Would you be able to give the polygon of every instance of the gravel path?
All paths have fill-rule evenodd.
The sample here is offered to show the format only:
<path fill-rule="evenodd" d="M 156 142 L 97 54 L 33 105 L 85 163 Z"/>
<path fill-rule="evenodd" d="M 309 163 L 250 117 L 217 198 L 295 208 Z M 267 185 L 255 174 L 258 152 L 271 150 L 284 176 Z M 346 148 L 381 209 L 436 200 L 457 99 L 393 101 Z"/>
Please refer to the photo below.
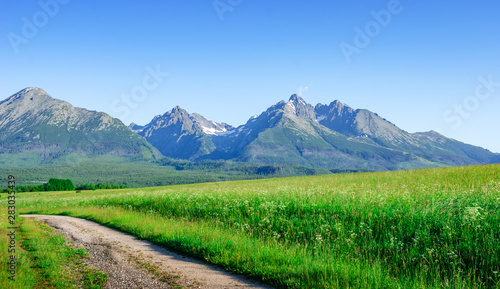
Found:
<path fill-rule="evenodd" d="M 143 240 L 137 240 L 135 236 L 112 229 L 88 220 L 65 216 L 43 215 L 23 215 L 23 217 L 35 218 L 46 223 L 64 235 L 71 244 L 75 247 L 88 249 L 89 257 L 86 261 L 89 265 L 108 274 L 109 280 L 106 287 L 116 289 L 124 288 L 128 289 L 137 288 L 271 288 L 238 275 L 232 274 L 203 262 L 168 251 L 164 248 Z M 156 275 L 141 267 L 150 267 L 153 266 L 158 270 Z"/>

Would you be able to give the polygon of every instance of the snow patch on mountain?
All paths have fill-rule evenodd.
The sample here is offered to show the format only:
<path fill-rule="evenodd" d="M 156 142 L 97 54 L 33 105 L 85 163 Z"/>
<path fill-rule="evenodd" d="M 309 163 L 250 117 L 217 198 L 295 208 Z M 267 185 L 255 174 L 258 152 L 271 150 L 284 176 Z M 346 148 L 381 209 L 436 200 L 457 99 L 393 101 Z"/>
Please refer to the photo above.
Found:
<path fill-rule="evenodd" d="M 318 115 L 316 119 L 317 122 L 320 122 L 326 118 L 326 115 Z"/>
<path fill-rule="evenodd" d="M 288 108 L 289 111 L 294 113 L 295 115 L 296 113 L 296 109 L 294 103 L 292 101 L 288 101 L 290 102 L 287 102 L 285 106 L 285 110 L 287 110 Z"/>
<path fill-rule="evenodd" d="M 216 123 L 212 122 L 214 125 L 214 127 L 208 127 L 202 126 L 202 129 L 205 134 L 216 135 L 220 135 L 218 134 L 223 133 L 227 131 L 225 128 L 222 128 L 218 127 Z"/>
<path fill-rule="evenodd" d="M 215 134 L 218 136 L 224 136 L 233 134 L 237 131 L 234 129 L 230 130 L 229 130 L 218 132 Z"/>

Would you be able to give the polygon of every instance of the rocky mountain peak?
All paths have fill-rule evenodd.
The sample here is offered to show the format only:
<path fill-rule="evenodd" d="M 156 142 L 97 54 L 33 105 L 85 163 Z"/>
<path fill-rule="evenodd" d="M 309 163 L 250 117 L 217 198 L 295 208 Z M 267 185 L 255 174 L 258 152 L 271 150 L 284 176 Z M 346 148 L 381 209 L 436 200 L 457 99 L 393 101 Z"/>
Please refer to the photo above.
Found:
<path fill-rule="evenodd" d="M 69 103 L 59 100 L 53 98 L 42 89 L 34 87 L 28 87 L 11 96 L 3 101 L 0 102 L 0 127 L 8 127 L 13 131 L 22 128 L 25 122 L 34 125 L 49 120 L 49 119 L 54 123 L 58 121 L 57 117 L 67 112 L 57 108 L 67 107 L 66 108 L 72 107 Z M 25 121 L 20 121 L 21 117 Z M 58 115 L 54 116 L 55 112 Z"/>
<path fill-rule="evenodd" d="M 334 107 L 343 108 L 345 105 L 341 102 L 338 100 L 334 100 L 334 101 L 330 103 L 330 107 Z"/>
<path fill-rule="evenodd" d="M 291 113 L 299 117 L 314 121 L 316 119 L 316 115 L 313 107 L 309 104 L 304 101 L 299 95 L 295 94 L 293 94 L 289 99 L 289 101 L 285 104 L 284 108 L 285 112 Z"/>
<path fill-rule="evenodd" d="M 53 98 L 42 89 L 35 87 L 28 87 L 18 92 L 0 103 L 0 105 L 5 104 L 9 105 L 15 103 L 19 105 L 24 105 L 26 101 L 27 102 L 35 102 L 37 103 L 41 101 L 53 100 Z"/>
<path fill-rule="evenodd" d="M 47 94 L 43 89 L 36 87 L 28 87 L 20 91 L 23 92 L 27 92 L 25 93 L 32 92 L 38 92 L 42 93 Z"/>
<path fill-rule="evenodd" d="M 304 103 L 305 105 L 305 101 L 297 94 L 293 94 L 289 99 L 289 101 L 292 101 L 296 103 Z"/>
<path fill-rule="evenodd" d="M 43 89 L 36 87 L 27 87 L 15 94 L 18 95 L 23 95 L 21 96 L 28 95 L 38 96 L 43 95 L 48 95 Z"/>
<path fill-rule="evenodd" d="M 0 103 L 0 153 L 27 151 L 35 155 L 37 161 L 51 161 L 58 158 L 62 158 L 76 153 L 91 156 L 110 155 L 146 159 L 150 159 L 142 154 L 142 147 L 151 152 L 151 158 L 160 155 L 158 151 L 140 137 L 128 130 L 123 123 L 102 112 L 98 112 L 72 106 L 70 103 L 52 97 L 42 89 L 35 87 L 28 87 L 11 96 Z M 108 137 L 113 134 L 113 138 Z"/>
<path fill-rule="evenodd" d="M 176 121 L 189 119 L 190 114 L 185 110 L 182 108 L 178 106 L 176 106 L 162 116 L 164 118 L 168 118 L 175 119 Z"/>
<path fill-rule="evenodd" d="M 177 106 L 160 116 L 156 116 L 149 124 L 136 130 L 138 134 L 146 138 L 146 140 L 159 149 L 165 156 L 172 157 L 190 159 L 195 159 L 213 151 L 215 147 L 210 137 L 216 136 L 234 128 L 226 123 L 217 123 L 207 119 L 196 113 L 191 113 Z"/>
<path fill-rule="evenodd" d="M 162 115 L 155 116 L 150 123 L 142 127 L 141 131 L 142 130 L 145 132 L 152 130 L 160 129 L 160 128 L 175 124 L 179 124 L 186 129 L 191 131 L 193 124 L 189 117 L 189 113 L 185 110 L 178 106 L 176 106 Z M 142 135 L 145 136 L 147 135 Z"/>
<path fill-rule="evenodd" d="M 176 106 L 170 110 L 170 113 L 175 113 L 173 114 L 180 113 L 187 113 L 187 111 L 186 111 L 177 105 L 178 106 Z"/>
<path fill-rule="evenodd" d="M 325 126 L 325 122 L 330 122 L 336 119 L 342 119 L 341 122 L 345 122 L 346 120 L 345 118 L 350 116 L 356 111 L 348 106 L 337 100 L 335 100 L 328 105 L 320 104 L 315 105 L 315 110 L 317 117 L 318 122 L 319 122 Z"/>

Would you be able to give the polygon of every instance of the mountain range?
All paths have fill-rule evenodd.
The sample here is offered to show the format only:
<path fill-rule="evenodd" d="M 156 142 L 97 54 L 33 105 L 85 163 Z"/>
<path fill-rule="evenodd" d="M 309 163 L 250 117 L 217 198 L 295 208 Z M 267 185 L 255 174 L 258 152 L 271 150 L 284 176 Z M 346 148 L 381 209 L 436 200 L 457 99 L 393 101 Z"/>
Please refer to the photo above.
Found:
<path fill-rule="evenodd" d="M 71 161 L 68 157 L 74 155 L 90 157 L 117 157 L 131 159 L 154 160 L 163 156 L 194 161 L 207 160 L 227 160 L 277 165 L 284 164 L 295 164 L 318 168 L 335 169 L 345 168 L 354 169 L 388 170 L 496 163 L 500 162 L 500 156 L 485 149 L 448 138 L 433 131 L 420 133 L 408 133 L 375 113 L 364 109 L 354 109 L 336 100 L 327 105 L 319 104 L 313 106 L 307 103 L 298 95 L 294 94 L 286 101 L 280 101 L 260 114 L 252 117 L 243 125 L 236 127 L 223 123 L 217 123 L 195 113 L 189 113 L 178 106 L 162 115 L 155 116 L 148 124 L 141 126 L 133 123 L 127 127 L 120 121 L 104 113 L 73 107 L 69 103 L 55 99 L 39 88 L 27 88 L 0 102 L 0 166 L 6 166 L 8 161 L 24 159 L 28 162 L 34 159 L 40 163 L 64 160 Z"/>

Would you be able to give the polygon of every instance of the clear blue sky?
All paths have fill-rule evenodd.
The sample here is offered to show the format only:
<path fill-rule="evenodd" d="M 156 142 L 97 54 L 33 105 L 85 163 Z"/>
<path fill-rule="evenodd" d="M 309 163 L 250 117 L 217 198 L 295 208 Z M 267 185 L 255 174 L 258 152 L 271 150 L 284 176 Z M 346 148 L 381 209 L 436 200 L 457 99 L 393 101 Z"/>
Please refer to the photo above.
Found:
<path fill-rule="evenodd" d="M 227 122 L 235 126 L 245 123 L 248 118 L 300 90 L 304 99 L 311 104 L 328 103 L 337 99 L 355 108 L 367 108 L 379 114 L 409 132 L 438 130 L 449 137 L 500 152 L 500 82 L 500 4 L 499 0 L 467 1 L 394 0 L 386 1 L 293 1 L 275 0 L 165 1 L 41 0 L 45 8 L 38 1 L 1 0 L 0 8 L 0 98 L 4 99 L 27 86 L 36 86 L 44 89 L 55 98 L 63 99 L 77 106 L 109 113 L 127 123 L 147 124 L 156 114 L 162 114 L 176 105 L 219 122 Z M 136 100 L 127 103 L 121 96 L 135 94 Z M 152 78 L 150 70 L 161 70 Z"/>

